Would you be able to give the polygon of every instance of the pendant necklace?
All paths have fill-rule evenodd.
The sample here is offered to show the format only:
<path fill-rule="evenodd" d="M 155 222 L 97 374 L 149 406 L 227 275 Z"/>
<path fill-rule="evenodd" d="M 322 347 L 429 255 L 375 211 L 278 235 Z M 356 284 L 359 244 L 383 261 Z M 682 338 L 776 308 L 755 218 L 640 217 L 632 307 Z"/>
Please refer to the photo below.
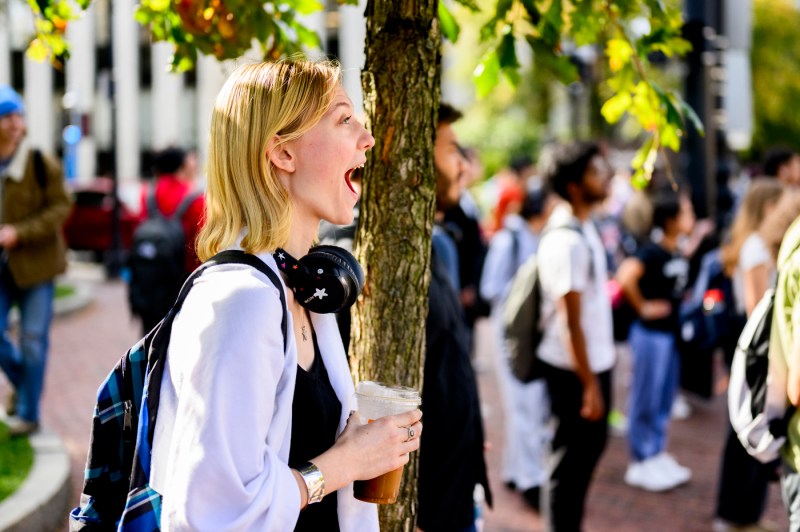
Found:
<path fill-rule="evenodd" d="M 306 322 L 306 313 L 305 309 L 302 309 L 302 318 L 303 322 L 301 326 L 301 331 L 302 339 L 305 343 L 307 340 L 307 336 L 305 320 Z"/>

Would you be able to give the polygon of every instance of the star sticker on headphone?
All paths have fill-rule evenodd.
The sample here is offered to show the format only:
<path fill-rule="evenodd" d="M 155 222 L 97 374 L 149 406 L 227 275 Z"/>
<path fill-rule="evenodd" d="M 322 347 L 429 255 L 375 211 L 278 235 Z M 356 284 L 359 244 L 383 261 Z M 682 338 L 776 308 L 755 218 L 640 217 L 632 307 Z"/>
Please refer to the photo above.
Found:
<path fill-rule="evenodd" d="M 314 295 L 311 297 L 317 297 L 321 300 L 325 297 L 329 296 L 328 295 L 325 288 L 321 289 L 316 289 Z"/>
<path fill-rule="evenodd" d="M 279 254 L 278 252 L 278 256 L 281 260 L 285 259 L 285 257 L 284 253 L 280 252 Z"/>

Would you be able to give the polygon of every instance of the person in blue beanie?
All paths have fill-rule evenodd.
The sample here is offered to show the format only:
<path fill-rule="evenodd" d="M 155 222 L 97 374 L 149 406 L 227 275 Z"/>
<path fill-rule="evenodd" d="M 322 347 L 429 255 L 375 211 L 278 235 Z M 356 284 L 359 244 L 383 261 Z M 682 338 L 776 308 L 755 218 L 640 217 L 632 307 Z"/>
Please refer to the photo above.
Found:
<path fill-rule="evenodd" d="M 0 332 L 0 366 L 14 389 L 7 402 L 7 423 L 11 437 L 32 433 L 39 427 L 39 402 L 43 388 L 54 293 L 54 277 L 66 269 L 65 245 L 61 228 L 70 211 L 71 201 L 66 191 L 58 162 L 30 147 L 26 141 L 25 109 L 22 97 L 8 85 L 0 85 Z M 9 311 L 15 303 L 20 310 L 19 344 L 12 343 L 7 332 Z"/>

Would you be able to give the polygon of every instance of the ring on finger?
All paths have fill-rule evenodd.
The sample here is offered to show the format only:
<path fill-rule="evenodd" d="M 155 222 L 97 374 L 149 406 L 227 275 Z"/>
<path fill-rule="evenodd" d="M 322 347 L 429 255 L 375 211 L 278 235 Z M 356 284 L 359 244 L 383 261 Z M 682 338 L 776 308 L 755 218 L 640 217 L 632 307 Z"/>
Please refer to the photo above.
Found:
<path fill-rule="evenodd" d="M 406 441 L 410 441 L 415 435 L 416 433 L 412 427 L 410 426 L 405 428 L 407 428 L 407 437 Z"/>

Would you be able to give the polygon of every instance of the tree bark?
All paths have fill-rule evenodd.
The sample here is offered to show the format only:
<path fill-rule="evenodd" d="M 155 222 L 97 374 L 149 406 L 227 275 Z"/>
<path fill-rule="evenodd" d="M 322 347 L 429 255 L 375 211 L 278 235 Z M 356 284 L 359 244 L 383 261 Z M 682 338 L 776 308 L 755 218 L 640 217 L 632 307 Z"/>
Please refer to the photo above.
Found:
<path fill-rule="evenodd" d="M 367 120 L 376 142 L 368 158 L 363 184 L 359 225 L 355 245 L 356 255 L 365 270 L 366 287 L 353 310 L 351 365 L 355 381 L 376 380 L 421 389 L 423 374 L 431 236 L 434 216 L 435 184 L 433 145 L 440 91 L 441 36 L 437 16 L 438 0 L 369 0 L 367 6 L 366 62 L 362 77 Z M 381 531 L 413 531 L 416 519 L 418 453 L 413 453 L 405 471 L 398 503 L 380 506 Z"/>

